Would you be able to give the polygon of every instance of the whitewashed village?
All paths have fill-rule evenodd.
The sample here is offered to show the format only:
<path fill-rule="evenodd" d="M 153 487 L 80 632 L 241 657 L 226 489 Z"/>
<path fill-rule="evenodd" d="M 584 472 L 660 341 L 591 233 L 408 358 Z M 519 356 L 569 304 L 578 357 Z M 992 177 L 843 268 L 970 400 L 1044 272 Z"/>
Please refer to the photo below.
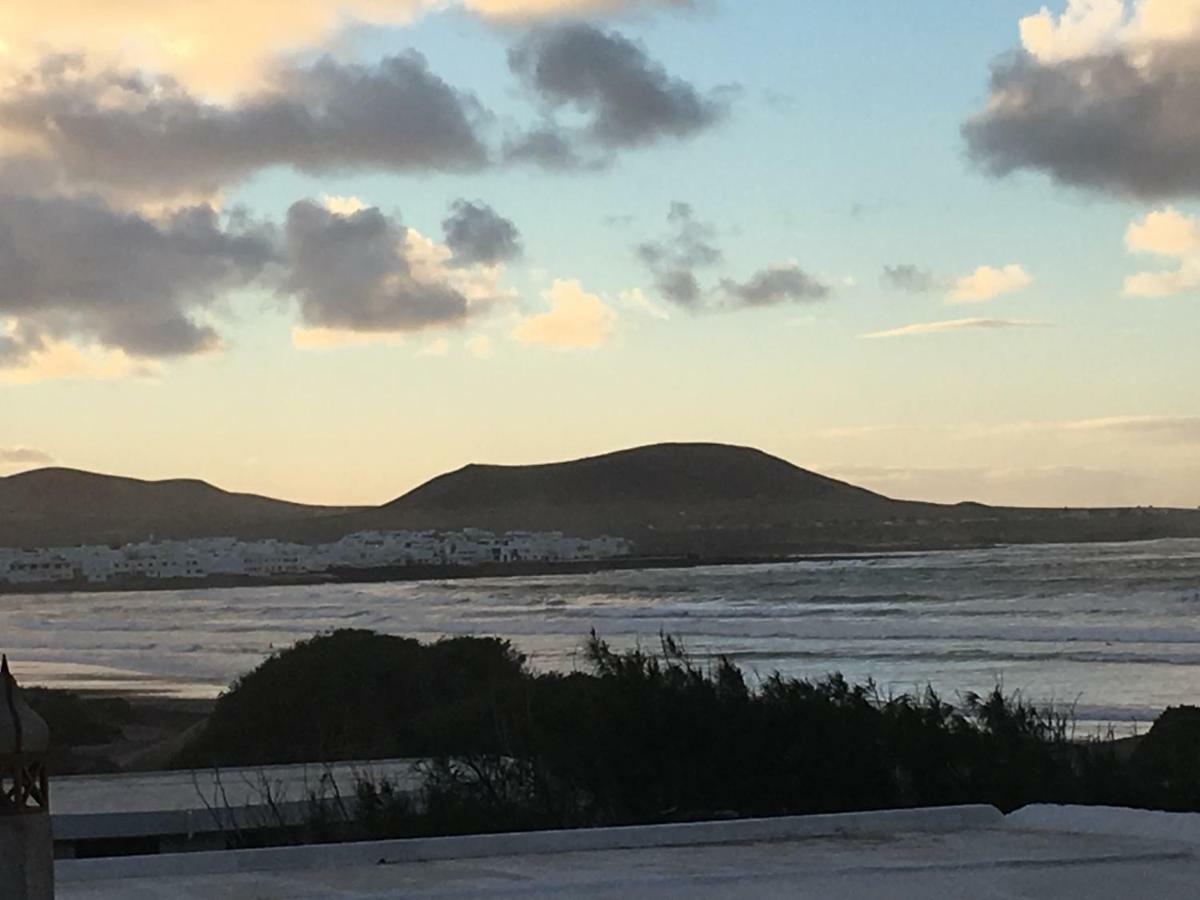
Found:
<path fill-rule="evenodd" d="M 239 577 L 268 579 L 329 573 L 339 570 L 366 570 L 413 566 L 477 566 L 487 564 L 582 562 L 607 560 L 631 555 L 631 543 L 618 537 L 577 538 L 557 532 L 511 532 L 500 535 L 484 530 L 470 528 L 454 532 L 359 532 L 327 544 L 310 545 L 273 540 L 243 541 L 229 537 L 131 543 L 119 546 L 95 545 L 28 549 L 0 548 L 0 585 L 30 585 L 80 582 L 94 585 L 129 581 Z"/>

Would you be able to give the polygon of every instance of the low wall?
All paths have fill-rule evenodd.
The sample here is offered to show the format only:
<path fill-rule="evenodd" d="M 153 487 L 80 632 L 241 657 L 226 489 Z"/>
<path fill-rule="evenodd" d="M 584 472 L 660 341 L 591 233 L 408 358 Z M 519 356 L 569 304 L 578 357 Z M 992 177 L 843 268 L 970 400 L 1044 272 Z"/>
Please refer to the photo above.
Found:
<path fill-rule="evenodd" d="M 1004 818 L 994 806 L 975 805 L 952 807 L 645 826 L 401 840 L 230 851 L 59 861 L 56 872 L 60 881 L 91 881 L 139 877 L 211 875 L 241 872 L 322 869 L 454 859 L 772 841 L 847 835 L 923 831 L 938 832 L 998 826 Z"/>

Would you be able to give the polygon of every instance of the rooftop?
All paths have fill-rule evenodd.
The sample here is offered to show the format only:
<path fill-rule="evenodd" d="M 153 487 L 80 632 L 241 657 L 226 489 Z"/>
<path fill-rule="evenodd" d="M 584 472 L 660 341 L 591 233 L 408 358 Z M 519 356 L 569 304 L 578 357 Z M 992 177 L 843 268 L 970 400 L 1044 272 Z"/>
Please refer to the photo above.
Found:
<path fill-rule="evenodd" d="M 968 897 L 1009 898 L 1193 898 L 1200 875 L 1200 816 L 1070 807 L 1030 807 L 1006 817 L 988 806 L 515 835 L 68 861 L 58 862 L 59 897 L 94 900 L 172 897 L 176 900 L 306 898 L 379 898 L 403 896 L 481 898 L 559 896 L 586 898 L 678 897 L 845 898 L 882 897 L 927 900 Z"/>

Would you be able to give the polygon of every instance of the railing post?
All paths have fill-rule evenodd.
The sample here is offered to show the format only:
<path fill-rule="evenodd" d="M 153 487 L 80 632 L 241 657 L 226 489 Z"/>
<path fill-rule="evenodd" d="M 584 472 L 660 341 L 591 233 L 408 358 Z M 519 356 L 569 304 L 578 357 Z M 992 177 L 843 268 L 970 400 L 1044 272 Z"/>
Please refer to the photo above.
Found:
<path fill-rule="evenodd" d="M 53 840 L 49 810 L 49 782 L 46 758 L 49 747 L 49 731 L 47 725 L 23 700 L 5 656 L 0 658 L 0 898 L 7 900 L 52 900 L 54 893 Z"/>

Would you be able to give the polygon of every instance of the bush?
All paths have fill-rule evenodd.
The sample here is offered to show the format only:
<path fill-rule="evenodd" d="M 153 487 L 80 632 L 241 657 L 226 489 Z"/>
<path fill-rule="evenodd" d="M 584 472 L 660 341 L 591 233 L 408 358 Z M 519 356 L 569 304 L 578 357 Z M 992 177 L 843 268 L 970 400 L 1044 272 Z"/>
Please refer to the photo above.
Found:
<path fill-rule="evenodd" d="M 175 762 L 182 766 L 245 765 L 380 758 L 468 750 L 480 739 L 491 694 L 525 677 L 524 660 L 507 642 L 496 639 L 455 638 L 424 645 L 411 639 L 382 635 L 362 630 L 340 630 L 297 643 L 291 649 L 275 654 L 233 684 L 218 700 L 204 730 Z"/>
<path fill-rule="evenodd" d="M 384 785 L 364 785 L 359 792 L 360 824 L 367 834 L 380 837 L 813 813 L 965 803 L 991 803 L 1006 811 L 1034 802 L 1152 805 L 1200 809 L 1200 711 L 1168 711 L 1130 763 L 1119 758 L 1111 741 L 1072 741 L 1070 712 L 1042 709 L 997 689 L 984 696 L 969 695 L 958 709 L 932 692 L 883 698 L 872 683 L 852 685 L 837 673 L 815 681 L 773 675 L 753 687 L 727 658 L 699 667 L 678 641 L 663 635 L 658 650 L 615 652 L 593 633 L 586 645 L 587 672 L 534 674 L 506 641 L 465 637 L 431 644 L 345 630 L 305 641 L 265 662 L 222 696 L 208 728 L 184 759 L 243 764 L 397 756 L 428 757 L 420 801 Z"/>
<path fill-rule="evenodd" d="M 119 739 L 123 732 L 123 726 L 133 718 L 133 711 L 128 701 L 120 698 L 85 698 L 71 691 L 34 687 L 22 689 L 22 694 L 29 706 L 45 720 L 50 730 L 52 748 L 63 750 L 74 747 L 106 744 Z"/>

